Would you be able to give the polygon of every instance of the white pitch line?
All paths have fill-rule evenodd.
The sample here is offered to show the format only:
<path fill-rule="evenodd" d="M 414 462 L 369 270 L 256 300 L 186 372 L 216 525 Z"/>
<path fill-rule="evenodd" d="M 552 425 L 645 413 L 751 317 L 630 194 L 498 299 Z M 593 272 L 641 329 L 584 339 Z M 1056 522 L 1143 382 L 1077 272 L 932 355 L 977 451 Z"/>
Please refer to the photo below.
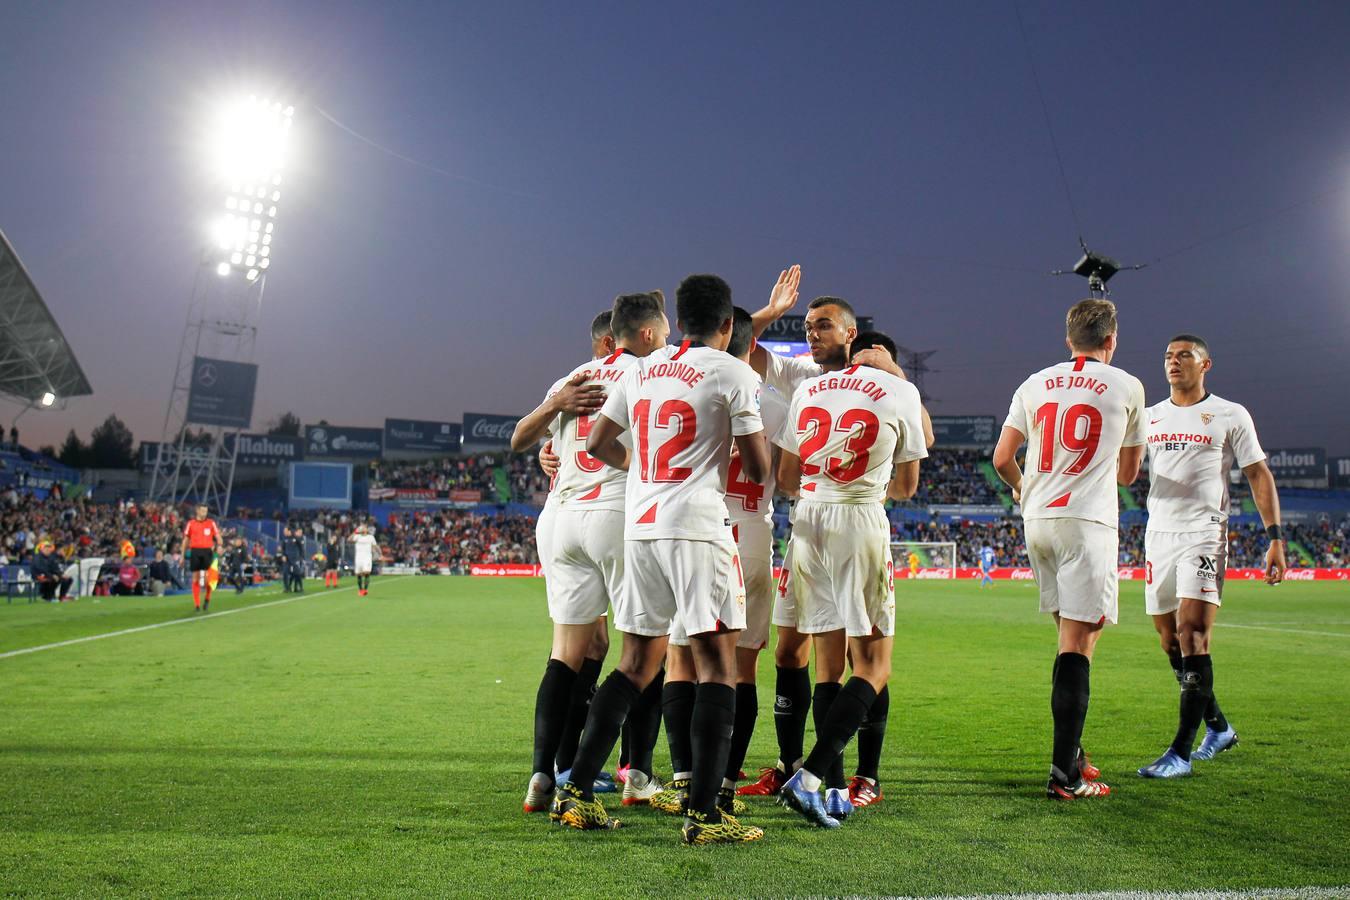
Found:
<path fill-rule="evenodd" d="M 143 632 L 159 628 L 206 620 L 251 610 L 281 605 L 316 596 L 329 596 L 354 589 L 352 586 L 334 590 L 318 591 L 300 594 L 280 599 L 187 618 L 177 619 L 110 632 L 97 634 L 38 646 L 17 649 L 0 653 L 0 659 L 12 657 L 119 636 Z"/>
<path fill-rule="evenodd" d="M 1296 634 L 1350 638 L 1350 632 L 1332 632 L 1253 625 L 1245 625 L 1225 622 L 1220 625 L 1226 627 Z"/>
<path fill-rule="evenodd" d="M 1113 891 L 1082 893 L 1010 893 L 932 897 L 926 898 L 900 897 L 893 900 L 1344 900 L 1350 887 L 1333 887 L 1262 888 L 1192 891 Z"/>

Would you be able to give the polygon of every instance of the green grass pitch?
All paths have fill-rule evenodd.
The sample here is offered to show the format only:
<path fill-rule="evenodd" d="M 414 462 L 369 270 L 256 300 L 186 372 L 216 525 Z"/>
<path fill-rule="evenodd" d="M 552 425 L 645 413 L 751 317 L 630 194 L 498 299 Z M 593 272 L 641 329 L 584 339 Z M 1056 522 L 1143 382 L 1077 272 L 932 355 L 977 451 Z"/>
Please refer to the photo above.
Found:
<path fill-rule="evenodd" d="M 1103 801 L 1062 805 L 1043 799 L 1049 748 L 1049 673 L 1054 639 L 1030 584 L 1005 582 L 982 592 L 971 583 L 900 582 L 891 717 L 882 771 L 886 801 L 827 834 L 768 802 L 755 803 L 749 818 L 768 833 L 755 845 L 690 849 L 678 845 L 677 821 L 643 810 L 625 816 L 628 827 L 614 833 L 568 833 L 520 810 L 529 765 L 534 695 L 548 649 L 549 626 L 539 580 L 380 577 L 368 599 L 311 584 L 305 599 L 279 604 L 276 589 L 219 595 L 212 612 L 252 607 L 233 614 L 0 658 L 0 894 L 285 896 L 488 894 L 506 896 L 957 894 L 1028 891 L 1183 890 L 1350 884 L 1350 585 L 1230 583 L 1214 646 L 1217 693 L 1243 742 L 1183 782 L 1146 782 L 1133 773 L 1165 748 L 1175 727 L 1177 688 L 1143 611 L 1141 584 L 1122 585 L 1122 625 L 1107 631 L 1097 651 L 1085 744 L 1117 792 Z M 65 605 L 0 604 L 0 653 L 193 617 L 182 597 L 85 600 Z M 747 768 L 773 761 L 772 660 L 761 659 L 761 713 Z"/>

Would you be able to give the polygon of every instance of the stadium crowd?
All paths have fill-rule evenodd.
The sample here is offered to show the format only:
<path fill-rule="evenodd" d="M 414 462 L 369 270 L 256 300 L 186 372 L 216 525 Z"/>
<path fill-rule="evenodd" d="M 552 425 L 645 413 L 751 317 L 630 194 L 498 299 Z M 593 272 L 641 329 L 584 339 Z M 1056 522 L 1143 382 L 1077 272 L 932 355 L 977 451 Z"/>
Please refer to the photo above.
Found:
<path fill-rule="evenodd" d="M 917 493 L 908 504 L 916 506 L 941 505 L 976 505 L 999 506 L 1001 501 L 980 466 L 983 457 L 977 451 L 934 448 L 922 465 L 923 476 Z"/>
<path fill-rule="evenodd" d="M 112 504 L 98 504 L 84 498 L 65 500 L 54 498 L 39 499 L 34 495 L 11 488 L 0 495 L 0 537 L 7 562 L 28 563 L 36 551 L 40 540 L 50 540 L 63 558 L 119 555 L 124 541 L 130 541 L 140 556 L 152 557 L 156 549 L 175 553 L 181 540 L 183 512 L 170 506 L 125 500 Z"/>
<path fill-rule="evenodd" d="M 387 526 L 379 532 L 378 538 L 390 561 L 411 565 L 428 574 L 447 569 L 451 574 L 465 574 L 474 563 L 538 563 L 534 534 L 536 519 L 530 515 L 513 514 L 483 515 L 461 510 L 398 512 L 392 515 Z"/>
<path fill-rule="evenodd" d="M 536 493 L 547 493 L 548 479 L 539 468 L 536 457 L 531 454 L 484 454 L 411 462 L 385 462 L 371 465 L 371 483 L 374 488 L 417 489 L 442 491 L 472 489 L 481 490 L 486 500 L 497 498 L 497 469 L 504 469 L 514 502 L 530 502 Z"/>

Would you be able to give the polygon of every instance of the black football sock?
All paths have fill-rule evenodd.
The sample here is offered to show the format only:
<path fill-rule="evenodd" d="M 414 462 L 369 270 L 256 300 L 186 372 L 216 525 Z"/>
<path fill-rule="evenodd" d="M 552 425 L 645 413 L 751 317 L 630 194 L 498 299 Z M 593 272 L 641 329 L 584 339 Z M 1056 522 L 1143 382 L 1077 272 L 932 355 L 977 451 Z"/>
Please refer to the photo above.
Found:
<path fill-rule="evenodd" d="M 755 683 L 742 683 L 736 685 L 736 713 L 731 745 L 725 774 L 725 778 L 733 782 L 737 780 L 745 759 L 754 729 L 758 711 L 757 691 Z"/>
<path fill-rule="evenodd" d="M 658 739 L 662 718 L 662 704 L 664 688 L 664 671 L 663 669 L 643 692 L 639 701 L 630 712 L 628 726 L 630 736 L 629 763 L 632 769 L 648 775 L 653 774 L 653 752 Z"/>
<path fill-rule="evenodd" d="M 845 746 L 857 731 L 876 698 L 876 692 L 869 682 L 854 675 L 838 690 L 821 725 L 817 728 L 816 743 L 802 766 L 805 770 L 824 779 L 830 771 L 831 764 L 840 757 Z M 821 689 L 828 685 L 817 685 L 818 696 Z"/>
<path fill-rule="evenodd" d="M 1185 657 L 1183 665 L 1183 675 L 1181 683 L 1179 725 L 1171 749 L 1183 759 L 1189 760 L 1197 732 L 1213 694 L 1213 676 L 1210 655 L 1205 654 Z"/>
<path fill-rule="evenodd" d="M 543 772 L 553 777 L 552 763 L 566 719 L 572 688 L 578 674 L 560 660 L 550 658 L 537 693 L 535 715 L 533 773 Z"/>
<path fill-rule="evenodd" d="M 673 776 L 692 772 L 694 764 L 691 733 L 692 720 L 697 696 L 697 685 L 690 681 L 666 681 L 663 688 L 662 709 L 670 754 Z"/>
<path fill-rule="evenodd" d="M 622 770 L 631 765 L 630 761 L 633 725 L 634 709 L 630 714 L 621 730 L 619 745 L 618 769 Z"/>
<path fill-rule="evenodd" d="M 636 685 L 618 670 L 613 670 L 596 692 L 591 702 L 582 738 L 572 765 L 571 782 L 585 800 L 593 800 L 594 782 L 613 749 L 629 711 L 639 700 L 641 693 Z"/>
<path fill-rule="evenodd" d="M 1229 724 L 1218 703 L 1212 685 L 1212 660 L 1211 663 L 1211 691 L 1209 701 L 1204 713 L 1204 721 L 1209 729 L 1218 733 L 1226 732 L 1229 728 Z"/>
<path fill-rule="evenodd" d="M 1230 726 L 1218 703 L 1215 695 L 1211 692 L 1210 698 L 1204 714 L 1204 721 L 1210 730 L 1220 733 L 1227 731 Z"/>
<path fill-rule="evenodd" d="M 816 684 L 813 694 L 812 703 L 812 714 L 817 743 L 824 732 L 830 709 L 842 689 L 841 685 L 835 682 Z M 822 772 L 810 771 L 821 776 L 827 788 L 838 788 L 843 786 L 843 763 L 841 754 L 830 762 L 826 770 Z"/>
<path fill-rule="evenodd" d="M 810 706 L 812 690 L 808 667 L 795 668 L 778 666 L 777 671 L 774 710 L 775 724 L 780 760 L 786 773 L 790 774 L 793 764 L 804 755 L 805 728 Z"/>
<path fill-rule="evenodd" d="M 1175 679 L 1179 686 L 1182 682 L 1184 664 L 1183 663 L 1184 658 L 1179 649 L 1168 652 L 1169 664 L 1171 666 Z"/>
<path fill-rule="evenodd" d="M 1052 757 L 1053 775 L 1065 785 L 1077 782 L 1079 769 L 1077 756 L 1090 699 L 1090 663 L 1087 657 L 1077 653 L 1062 653 L 1057 657 L 1051 703 L 1054 723 Z"/>
<path fill-rule="evenodd" d="M 856 774 L 877 781 L 881 756 L 884 743 L 889 707 L 889 689 L 888 684 L 879 692 L 858 732 L 857 742 L 858 762 Z"/>
<path fill-rule="evenodd" d="M 693 765 L 687 809 L 713 817 L 729 754 L 735 717 L 736 691 L 731 686 L 717 683 L 698 684 L 690 729 Z"/>
<path fill-rule="evenodd" d="M 589 706 L 596 691 L 596 684 L 602 663 L 598 660 L 584 658 L 573 686 L 563 729 L 560 735 L 555 757 L 555 764 L 558 772 L 566 771 L 572 767 L 581 733 L 587 717 Z"/>

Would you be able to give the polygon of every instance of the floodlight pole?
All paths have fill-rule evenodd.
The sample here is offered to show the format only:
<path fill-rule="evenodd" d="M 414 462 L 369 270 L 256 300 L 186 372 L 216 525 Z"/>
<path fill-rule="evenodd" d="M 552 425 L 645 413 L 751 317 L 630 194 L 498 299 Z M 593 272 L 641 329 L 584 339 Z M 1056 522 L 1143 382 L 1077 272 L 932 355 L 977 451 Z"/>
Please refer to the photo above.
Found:
<path fill-rule="evenodd" d="M 151 477 L 150 499 L 178 504 L 189 499 L 227 514 L 236 470 L 240 426 L 204 425 L 209 442 L 205 447 L 189 444 L 188 433 L 195 359 L 202 357 L 252 364 L 266 278 L 271 262 L 271 247 L 280 193 L 282 155 L 295 107 L 252 97 L 241 108 L 245 125 L 267 154 L 262 169 L 231 165 L 218 244 L 223 254 L 205 248 L 197 269 L 162 432 Z"/>
<path fill-rule="evenodd" d="M 243 303 L 229 303 L 239 296 L 239 287 L 216 282 L 208 270 L 212 262 L 208 254 L 199 266 L 166 411 L 164 426 L 151 477 L 149 499 L 176 505 L 188 501 L 203 504 L 223 516 L 228 512 L 236 469 L 239 427 L 201 426 L 210 441 L 204 446 L 189 442 L 188 404 L 196 358 L 204 354 L 240 362 L 253 362 L 263 292 L 266 281 L 265 272 L 253 282 L 242 285 Z M 229 317 L 210 316 L 214 306 Z"/>

